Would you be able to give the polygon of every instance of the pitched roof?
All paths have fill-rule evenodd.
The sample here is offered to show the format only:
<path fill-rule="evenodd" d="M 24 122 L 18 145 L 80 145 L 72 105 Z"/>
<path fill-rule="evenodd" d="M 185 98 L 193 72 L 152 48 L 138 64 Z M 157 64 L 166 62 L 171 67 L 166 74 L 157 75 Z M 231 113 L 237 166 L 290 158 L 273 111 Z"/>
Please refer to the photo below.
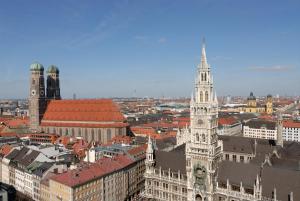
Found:
<path fill-rule="evenodd" d="M 233 162 L 229 161 L 222 161 L 219 166 L 218 171 L 218 181 L 220 182 L 226 183 L 227 179 L 229 180 L 230 184 L 233 184 L 239 186 L 242 181 L 243 186 L 253 188 L 253 183 L 254 185 L 256 177 L 260 174 L 260 166 L 252 164 L 240 163 Z M 247 172 L 247 174 L 244 173 Z"/>
<path fill-rule="evenodd" d="M 288 201 L 288 196 L 292 191 L 293 193 L 293 199 L 296 200 L 300 200 L 300 190 L 299 192 L 300 186 L 300 171 L 294 171 L 285 169 L 269 167 L 267 166 L 263 168 L 262 173 L 262 196 L 271 198 L 272 196 L 272 192 L 276 187 L 276 195 L 278 200 L 287 201 Z M 247 172 L 249 171 L 248 169 Z"/>
<path fill-rule="evenodd" d="M 299 121 L 295 121 L 288 120 L 284 121 L 283 122 L 283 127 L 294 128 L 300 128 L 300 122 Z"/>
<path fill-rule="evenodd" d="M 98 122 L 123 122 L 125 119 L 121 113 L 117 105 L 110 99 L 88 99 L 86 100 L 51 100 L 48 105 L 42 121 L 77 121 Z"/>
<path fill-rule="evenodd" d="M 221 125 L 230 125 L 234 124 L 238 122 L 234 117 L 220 117 L 218 120 L 218 124 Z"/>
<path fill-rule="evenodd" d="M 50 179 L 60 183 L 61 183 L 70 187 L 75 187 L 98 178 L 100 178 L 106 175 L 122 169 L 133 163 L 134 161 L 127 156 L 125 155 L 119 155 L 113 158 L 102 158 L 95 163 L 91 164 L 86 163 L 82 163 L 81 166 L 76 169 L 72 170 L 68 170 L 68 171 L 58 175 L 54 176 Z"/>
<path fill-rule="evenodd" d="M 269 130 L 275 130 L 276 128 L 276 122 L 271 121 L 259 120 L 251 120 L 249 121 L 244 125 L 249 127 L 252 128 L 257 129 L 261 129 L 263 127 L 267 128 Z"/>
<path fill-rule="evenodd" d="M 175 172 L 179 171 L 184 174 L 186 174 L 186 165 L 185 148 L 185 144 L 184 144 L 182 145 L 181 145 L 171 151 L 168 152 L 164 151 L 156 151 L 155 154 L 155 167 L 159 168 L 160 167 L 164 170 L 168 170 L 170 167 L 170 170 Z"/>

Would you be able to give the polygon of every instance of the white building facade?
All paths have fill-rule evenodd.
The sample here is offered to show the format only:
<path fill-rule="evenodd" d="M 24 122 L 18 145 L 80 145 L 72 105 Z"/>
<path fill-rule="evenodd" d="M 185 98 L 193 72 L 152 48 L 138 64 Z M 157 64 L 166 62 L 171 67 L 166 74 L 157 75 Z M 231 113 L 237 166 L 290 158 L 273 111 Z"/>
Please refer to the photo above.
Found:
<path fill-rule="evenodd" d="M 243 136 L 246 137 L 253 138 L 266 139 L 277 140 L 277 131 L 276 124 L 277 123 L 273 122 L 258 120 L 250 120 L 250 121 L 246 123 L 243 127 Z"/>
<path fill-rule="evenodd" d="M 299 121 L 295 121 L 289 120 L 283 122 L 283 131 L 282 136 L 283 134 L 283 140 L 286 141 L 293 141 L 300 142 L 300 123 Z"/>

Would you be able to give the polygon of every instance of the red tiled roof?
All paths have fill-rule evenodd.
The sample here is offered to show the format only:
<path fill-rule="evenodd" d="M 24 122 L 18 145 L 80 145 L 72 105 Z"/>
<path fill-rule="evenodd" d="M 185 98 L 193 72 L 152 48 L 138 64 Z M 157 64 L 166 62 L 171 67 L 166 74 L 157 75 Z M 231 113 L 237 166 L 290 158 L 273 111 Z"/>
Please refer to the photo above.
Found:
<path fill-rule="evenodd" d="M 0 125 L 0 133 L 4 130 L 5 126 Z"/>
<path fill-rule="evenodd" d="M 20 136 L 16 133 L 0 133 L 0 137 L 18 137 Z"/>
<path fill-rule="evenodd" d="M 155 130 L 156 129 L 145 127 L 131 127 L 131 131 L 136 135 L 142 135 L 146 136 L 151 135 L 155 135 L 157 134 Z"/>
<path fill-rule="evenodd" d="M 143 145 L 136 147 L 133 148 L 128 150 L 127 153 L 131 155 L 135 158 L 139 157 L 143 157 L 147 155 L 146 154 L 147 144 L 143 144 Z"/>
<path fill-rule="evenodd" d="M 109 144 L 117 143 L 130 144 L 132 143 L 132 138 L 129 136 L 117 135 L 111 139 L 108 143 Z"/>
<path fill-rule="evenodd" d="M 70 187 L 74 187 L 85 183 L 94 179 L 99 178 L 103 176 L 113 172 L 121 169 L 133 163 L 134 161 L 127 156 L 125 155 L 119 155 L 113 158 L 102 158 L 95 163 L 91 164 L 82 164 L 82 166 L 76 169 L 72 170 L 68 170 L 67 172 L 57 175 L 54 176 L 50 179 L 65 185 L 66 185 Z"/>
<path fill-rule="evenodd" d="M 121 123 L 123 122 L 116 123 L 102 124 L 98 124 L 80 123 L 68 123 L 50 122 L 42 122 L 41 125 L 42 126 L 60 127 L 72 127 L 95 128 L 119 128 L 126 127 L 129 125 L 126 123 Z"/>
<path fill-rule="evenodd" d="M 2 146 L 0 150 L 1 154 L 5 155 L 4 156 L 8 154 L 8 152 L 9 154 L 12 149 L 12 147 L 10 145 L 6 144 Z"/>
<path fill-rule="evenodd" d="M 123 122 L 125 119 L 121 113 L 117 105 L 110 99 L 96 99 L 92 100 L 51 100 L 48 105 L 44 116 L 42 120 L 66 121 L 89 121 L 110 122 Z"/>
<path fill-rule="evenodd" d="M 23 126 L 28 126 L 29 124 L 29 119 L 27 118 L 22 119 L 24 118 L 18 118 L 9 120 L 6 122 L 7 126 L 9 126 L 11 128 L 15 128 Z"/>
<path fill-rule="evenodd" d="M 219 118 L 218 120 L 218 124 L 221 125 L 231 125 L 237 122 L 237 120 L 233 117 L 222 117 L 224 118 Z"/>
<path fill-rule="evenodd" d="M 283 121 L 283 127 L 294 128 L 300 128 L 300 122 L 292 121 L 293 120 L 289 120 L 287 121 Z"/>

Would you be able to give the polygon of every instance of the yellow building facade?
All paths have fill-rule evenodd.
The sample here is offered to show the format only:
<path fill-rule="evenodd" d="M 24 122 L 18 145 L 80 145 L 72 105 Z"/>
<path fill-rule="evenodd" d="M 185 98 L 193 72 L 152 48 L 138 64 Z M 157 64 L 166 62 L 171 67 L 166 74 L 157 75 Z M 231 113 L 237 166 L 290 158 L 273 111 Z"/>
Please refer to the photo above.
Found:
<path fill-rule="evenodd" d="M 263 113 L 272 114 L 273 112 L 273 99 L 271 95 L 269 95 L 267 96 L 265 104 L 260 104 L 258 103 L 256 98 L 253 93 L 252 91 L 247 99 L 247 105 L 244 109 L 244 112 L 249 113 Z"/>

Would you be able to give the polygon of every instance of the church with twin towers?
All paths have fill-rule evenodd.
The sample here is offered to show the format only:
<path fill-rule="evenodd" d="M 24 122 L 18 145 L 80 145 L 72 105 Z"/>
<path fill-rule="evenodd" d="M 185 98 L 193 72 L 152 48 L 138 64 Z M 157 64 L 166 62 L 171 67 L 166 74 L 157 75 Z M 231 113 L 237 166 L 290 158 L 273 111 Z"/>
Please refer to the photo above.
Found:
<path fill-rule="evenodd" d="M 112 99 L 82 99 L 74 100 L 61 98 L 60 85 L 60 72 L 57 66 L 51 65 L 47 70 L 45 79 L 43 65 L 39 63 L 34 63 L 30 65 L 30 78 L 29 107 L 30 131 L 33 133 L 43 133 L 76 138 L 81 138 L 89 142 L 107 143 L 117 136 L 126 136 L 128 124 L 117 106 Z"/>
<path fill-rule="evenodd" d="M 277 127 L 277 141 L 264 139 L 257 139 L 238 136 L 217 136 L 218 120 L 218 102 L 213 82 L 213 78 L 210 66 L 207 61 L 205 44 L 202 45 L 201 61 L 197 68 L 197 71 L 193 94 L 190 103 L 190 126 L 178 131 L 176 136 L 177 146 L 171 150 L 158 150 L 154 140 L 148 138 L 148 145 L 146 153 L 145 190 L 141 195 L 147 200 L 206 201 L 293 201 L 300 200 L 300 173 L 299 169 L 300 153 L 300 144 L 296 142 L 283 142 L 282 137 L 282 118 L 278 118 Z"/>

